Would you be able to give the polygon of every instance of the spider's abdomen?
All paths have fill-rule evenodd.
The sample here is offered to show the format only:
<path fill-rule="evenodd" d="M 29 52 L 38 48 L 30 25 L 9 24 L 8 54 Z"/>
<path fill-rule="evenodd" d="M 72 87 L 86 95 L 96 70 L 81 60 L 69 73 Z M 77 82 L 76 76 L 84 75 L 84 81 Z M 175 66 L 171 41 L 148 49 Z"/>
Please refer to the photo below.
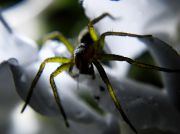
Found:
<path fill-rule="evenodd" d="M 93 72 L 92 62 L 94 55 L 94 48 L 92 44 L 88 45 L 90 44 L 86 44 L 82 43 L 75 49 L 74 54 L 74 56 L 76 67 L 79 69 L 80 73 L 85 74 L 93 74 L 94 70 Z"/>

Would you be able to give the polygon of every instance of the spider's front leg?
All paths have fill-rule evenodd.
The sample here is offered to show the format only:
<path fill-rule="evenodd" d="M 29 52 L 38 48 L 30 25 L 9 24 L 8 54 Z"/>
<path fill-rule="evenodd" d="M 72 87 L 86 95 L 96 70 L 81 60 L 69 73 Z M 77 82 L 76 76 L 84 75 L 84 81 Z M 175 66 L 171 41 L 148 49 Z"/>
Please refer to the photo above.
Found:
<path fill-rule="evenodd" d="M 155 70 L 159 71 L 168 72 L 180 72 L 180 69 L 172 69 L 166 68 L 155 66 L 148 64 L 144 63 L 131 59 L 130 58 L 118 55 L 110 54 L 98 54 L 100 55 L 96 55 L 96 58 L 103 61 L 109 61 L 113 60 L 118 61 L 124 61 L 128 62 L 128 63 L 142 68 Z M 107 32 L 103 33 L 100 37 L 98 41 L 100 43 L 96 43 L 96 45 L 100 45 L 96 47 L 99 48 L 101 50 L 103 49 L 105 42 L 104 44 L 105 37 L 110 36 L 125 36 L 141 38 L 149 38 L 153 36 L 151 35 L 139 35 L 130 33 L 120 32 Z"/>
<path fill-rule="evenodd" d="M 106 32 L 104 33 L 100 36 L 98 42 L 100 42 L 96 44 L 99 45 L 99 44 L 102 45 L 97 47 L 100 47 L 102 49 L 103 48 L 105 43 L 104 44 L 105 38 L 105 37 L 110 36 L 126 36 L 131 37 L 144 38 L 148 38 L 153 36 L 151 35 L 141 35 L 129 33 L 123 32 L 114 32 L 108 31 L 110 32 Z"/>
<path fill-rule="evenodd" d="M 73 54 L 74 49 L 73 46 L 69 41 L 62 33 L 56 31 L 51 33 L 50 33 L 46 35 L 43 39 L 44 43 L 45 41 L 50 39 L 51 40 L 55 40 L 56 39 L 62 42 L 66 47 L 71 54 Z"/>
<path fill-rule="evenodd" d="M 32 83 L 26 98 L 25 103 L 21 111 L 21 113 L 23 113 L 27 105 L 28 105 L 33 93 L 34 89 L 34 88 L 36 85 L 44 69 L 46 64 L 49 63 L 66 63 L 70 62 L 70 59 L 66 58 L 54 57 L 50 58 L 45 59 L 43 62 L 42 62 L 36 75 L 32 82 Z"/>
<path fill-rule="evenodd" d="M 116 95 L 110 82 L 107 76 L 105 71 L 100 63 L 96 60 L 94 60 L 93 63 L 96 67 L 102 79 L 106 85 L 106 86 L 111 97 L 116 107 L 120 113 L 125 122 L 129 125 L 132 130 L 137 134 L 137 130 L 135 128 L 131 123 L 124 112 L 120 103 Z"/>
<path fill-rule="evenodd" d="M 61 73 L 61 72 L 69 69 L 71 65 L 71 63 L 67 63 L 63 64 L 59 67 L 51 74 L 50 78 L 50 82 L 53 92 L 55 99 L 56 102 L 59 108 L 59 109 L 61 112 L 65 122 L 66 126 L 69 127 L 69 125 L 66 114 L 65 113 L 63 106 L 62 107 L 60 96 L 58 94 L 57 88 L 55 83 L 54 78 Z"/>
<path fill-rule="evenodd" d="M 94 24 L 98 23 L 99 21 L 106 17 L 109 17 L 114 20 L 115 18 L 111 15 L 109 13 L 105 13 L 96 18 L 92 20 L 88 23 L 88 28 L 90 35 L 93 40 L 93 41 L 97 41 L 98 40 L 98 36 L 96 31 L 94 27 Z"/>

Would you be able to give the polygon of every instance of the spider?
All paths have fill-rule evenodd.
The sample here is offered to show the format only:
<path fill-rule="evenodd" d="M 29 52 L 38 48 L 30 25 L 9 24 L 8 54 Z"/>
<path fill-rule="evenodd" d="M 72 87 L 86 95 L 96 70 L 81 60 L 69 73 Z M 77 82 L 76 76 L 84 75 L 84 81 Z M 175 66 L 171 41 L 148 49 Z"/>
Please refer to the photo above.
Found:
<path fill-rule="evenodd" d="M 94 67 L 96 67 L 99 73 L 102 80 L 105 84 L 109 94 L 111 97 L 114 104 L 120 113 L 123 119 L 136 134 L 138 132 L 137 131 L 128 118 L 123 110 L 123 109 L 119 100 L 118 99 L 110 82 L 103 67 L 100 62 L 105 61 L 125 61 L 130 64 L 135 65 L 142 68 L 150 69 L 167 72 L 180 72 L 180 70 L 175 70 L 151 65 L 139 62 L 123 56 L 112 54 L 107 54 L 103 52 L 105 37 L 110 36 L 126 36 L 139 38 L 143 38 L 152 37 L 152 35 L 140 35 L 122 32 L 113 32 L 109 31 L 104 33 L 99 36 L 98 35 L 93 25 L 97 23 L 101 20 L 106 17 L 110 17 L 111 19 L 115 19 L 113 16 L 108 13 L 103 13 L 103 14 L 94 19 L 90 21 L 89 21 L 88 25 L 84 31 L 79 35 L 78 40 L 78 46 L 74 49 L 73 45 L 67 40 L 63 34 L 59 32 L 55 32 L 51 33 L 47 36 L 47 39 L 57 39 L 61 41 L 66 47 L 71 54 L 72 54 L 70 58 L 60 57 L 51 57 L 46 59 L 42 62 L 36 75 L 32 82 L 32 83 L 26 98 L 25 103 L 21 111 L 22 112 L 24 111 L 26 107 L 29 103 L 33 93 L 33 90 L 37 83 L 47 63 L 61 63 L 61 64 L 50 76 L 50 85 L 51 85 L 55 100 L 60 111 L 62 115 L 66 126 L 69 127 L 69 123 L 63 107 L 61 103 L 61 100 L 57 90 L 54 78 L 62 72 L 66 70 L 67 71 L 71 74 L 72 70 L 75 65 L 77 69 L 78 69 L 80 74 L 83 74 L 90 75 L 94 76 Z"/>

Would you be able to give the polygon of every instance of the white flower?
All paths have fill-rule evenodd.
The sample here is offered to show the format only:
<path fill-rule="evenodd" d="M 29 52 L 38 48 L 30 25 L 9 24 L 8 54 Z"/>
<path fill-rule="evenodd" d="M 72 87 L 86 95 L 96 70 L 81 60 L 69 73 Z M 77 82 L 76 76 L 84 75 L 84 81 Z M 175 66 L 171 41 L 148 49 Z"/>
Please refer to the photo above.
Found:
<path fill-rule="evenodd" d="M 123 0 L 115 1 L 101 0 L 97 1 L 93 0 L 84 0 L 83 5 L 84 8 L 87 16 L 92 19 L 97 16 L 105 12 L 107 12 L 114 16 L 118 18 L 120 20 L 115 21 L 103 20 L 97 28 L 100 32 L 101 33 L 108 30 L 127 32 L 130 32 L 138 34 L 152 34 L 157 36 L 161 39 L 167 42 L 171 42 L 171 45 L 175 45 L 180 44 L 176 41 L 179 41 L 179 27 L 180 21 L 179 17 L 180 15 L 180 11 L 179 7 L 180 1 L 178 0 L 172 0 L 174 1 L 168 0 L 150 0 L 152 1 L 146 0 L 139 0 L 138 2 L 135 0 Z"/>
<path fill-rule="evenodd" d="M 151 128 L 153 132 L 162 131 L 167 131 L 179 134 L 180 130 L 178 125 L 180 122 L 180 115 L 178 111 L 179 107 L 179 88 L 180 73 L 175 73 L 169 74 L 163 73 L 164 84 L 164 88 L 158 91 L 159 88 L 149 85 L 140 83 L 124 78 L 119 78 L 120 63 L 111 69 L 107 70 L 108 76 L 117 94 L 119 100 L 121 100 L 122 106 L 129 119 L 138 131 L 139 132 L 146 133 Z M 100 94 L 99 106 L 95 101 L 92 96 L 98 92 L 99 88 L 107 88 L 97 74 L 95 80 L 91 80 L 88 76 L 83 76 L 79 79 L 79 83 L 66 72 L 63 72 L 54 79 L 57 86 L 59 95 L 61 97 L 61 101 L 71 125 L 71 129 L 66 133 L 107 134 L 111 133 L 116 134 L 120 133 L 119 127 L 121 126 L 121 133 L 132 133 L 126 124 L 121 121 L 119 126 L 119 113 L 115 107 L 106 90 Z M 12 32 L 8 36 L 7 40 L 12 40 L 12 46 L 7 48 L 2 44 L 2 53 L 4 47 L 6 48 L 6 52 L 2 61 L 12 57 L 17 59 L 10 59 L 0 64 L 1 79 L 11 81 L 11 88 L 15 89 L 22 98 L 25 99 L 27 95 L 32 80 L 35 76 L 38 70 L 40 64 L 46 57 L 61 56 L 70 56 L 64 46 L 60 43 L 56 43 L 52 41 L 47 42 L 39 51 L 32 41 L 30 42 Z M 144 18 L 147 22 L 140 21 L 142 19 L 144 12 L 137 12 L 139 8 L 144 10 L 143 5 L 148 5 L 148 1 L 140 1 L 140 4 L 132 0 L 122 1 L 92 1 L 85 0 L 84 4 L 87 14 L 92 13 L 90 18 L 94 18 L 104 12 L 112 12 L 116 11 L 115 17 L 121 17 L 117 22 L 108 18 L 97 24 L 99 32 L 101 33 L 108 30 L 141 33 L 149 33 L 150 30 L 144 31 L 145 24 L 148 24 L 149 20 L 148 16 Z M 152 54 L 161 66 L 174 69 L 180 69 L 180 59 L 178 54 L 164 42 L 156 38 L 135 39 L 123 38 L 118 38 L 110 37 L 106 42 L 111 50 L 111 52 L 119 54 L 121 44 L 125 43 L 126 47 L 130 43 L 133 52 L 135 48 L 133 42 L 138 45 L 145 44 L 150 50 Z M 36 111 L 47 116 L 54 116 L 58 118 L 62 117 L 58 109 L 53 96 L 51 87 L 49 83 L 49 76 L 60 64 L 48 64 L 45 69 L 38 83 L 34 89 L 34 92 L 29 105 Z M 8 88 L 4 81 L 1 81 L 1 86 Z M 124 55 L 133 57 L 136 54 L 131 54 L 127 51 L 130 54 Z M 61 118 L 61 121 L 61 128 L 65 124 Z M 89 4 L 96 2 L 93 7 Z M 108 9 L 111 4 L 113 8 Z M 101 11 L 95 9 L 100 7 Z M 129 2 L 132 4 L 129 9 Z M 11 48 L 17 51 L 12 52 Z M 140 7 L 135 6 L 139 4 Z M 14 86 L 12 83 L 14 79 Z M 130 23 L 132 21 L 135 23 Z"/>

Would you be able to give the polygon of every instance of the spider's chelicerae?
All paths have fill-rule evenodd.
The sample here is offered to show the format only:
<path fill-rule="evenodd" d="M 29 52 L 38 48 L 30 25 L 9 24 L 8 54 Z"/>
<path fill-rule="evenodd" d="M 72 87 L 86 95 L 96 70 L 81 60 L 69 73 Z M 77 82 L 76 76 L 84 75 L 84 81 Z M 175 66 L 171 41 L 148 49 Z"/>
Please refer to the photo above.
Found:
<path fill-rule="evenodd" d="M 72 44 L 60 33 L 58 32 L 54 32 L 48 35 L 47 39 L 58 39 L 67 47 L 68 51 L 72 54 L 71 58 L 59 57 L 53 57 L 45 59 L 41 64 L 39 70 L 36 75 L 32 83 L 28 94 L 24 105 L 22 109 L 22 113 L 24 111 L 30 100 L 33 93 L 33 90 L 37 83 L 45 67 L 46 63 L 53 63 L 51 62 L 61 63 L 61 64 L 50 76 L 50 83 L 54 94 L 55 100 L 61 112 L 65 122 L 66 126 L 69 126 L 68 120 L 61 103 L 61 100 L 57 90 L 54 78 L 61 73 L 61 72 L 66 70 L 70 72 L 72 71 L 73 66 L 76 66 L 79 71 L 80 74 L 85 74 L 94 76 L 94 71 L 93 67 L 95 66 L 97 69 L 103 81 L 106 85 L 106 87 L 111 97 L 114 104 L 122 116 L 124 120 L 136 134 L 137 132 L 135 128 L 129 120 L 122 108 L 121 105 L 120 101 L 118 99 L 110 82 L 103 67 L 100 63 L 100 61 L 112 61 L 110 60 L 119 61 L 125 61 L 129 63 L 130 64 L 138 66 L 138 67 L 150 69 L 167 72 L 180 72 L 180 70 L 177 69 L 177 70 L 159 67 L 139 62 L 123 56 L 112 54 L 105 54 L 103 51 L 105 37 L 110 36 L 127 36 L 139 38 L 143 38 L 152 37 L 151 35 L 140 35 L 128 33 L 120 32 L 106 32 L 99 36 L 97 34 L 93 25 L 98 22 L 102 19 L 107 16 L 111 18 L 111 19 L 115 19 L 110 15 L 111 14 L 105 13 L 100 16 L 96 18 L 89 22 L 85 32 L 81 32 L 84 34 L 79 36 L 78 41 L 78 46 L 74 49 Z"/>

